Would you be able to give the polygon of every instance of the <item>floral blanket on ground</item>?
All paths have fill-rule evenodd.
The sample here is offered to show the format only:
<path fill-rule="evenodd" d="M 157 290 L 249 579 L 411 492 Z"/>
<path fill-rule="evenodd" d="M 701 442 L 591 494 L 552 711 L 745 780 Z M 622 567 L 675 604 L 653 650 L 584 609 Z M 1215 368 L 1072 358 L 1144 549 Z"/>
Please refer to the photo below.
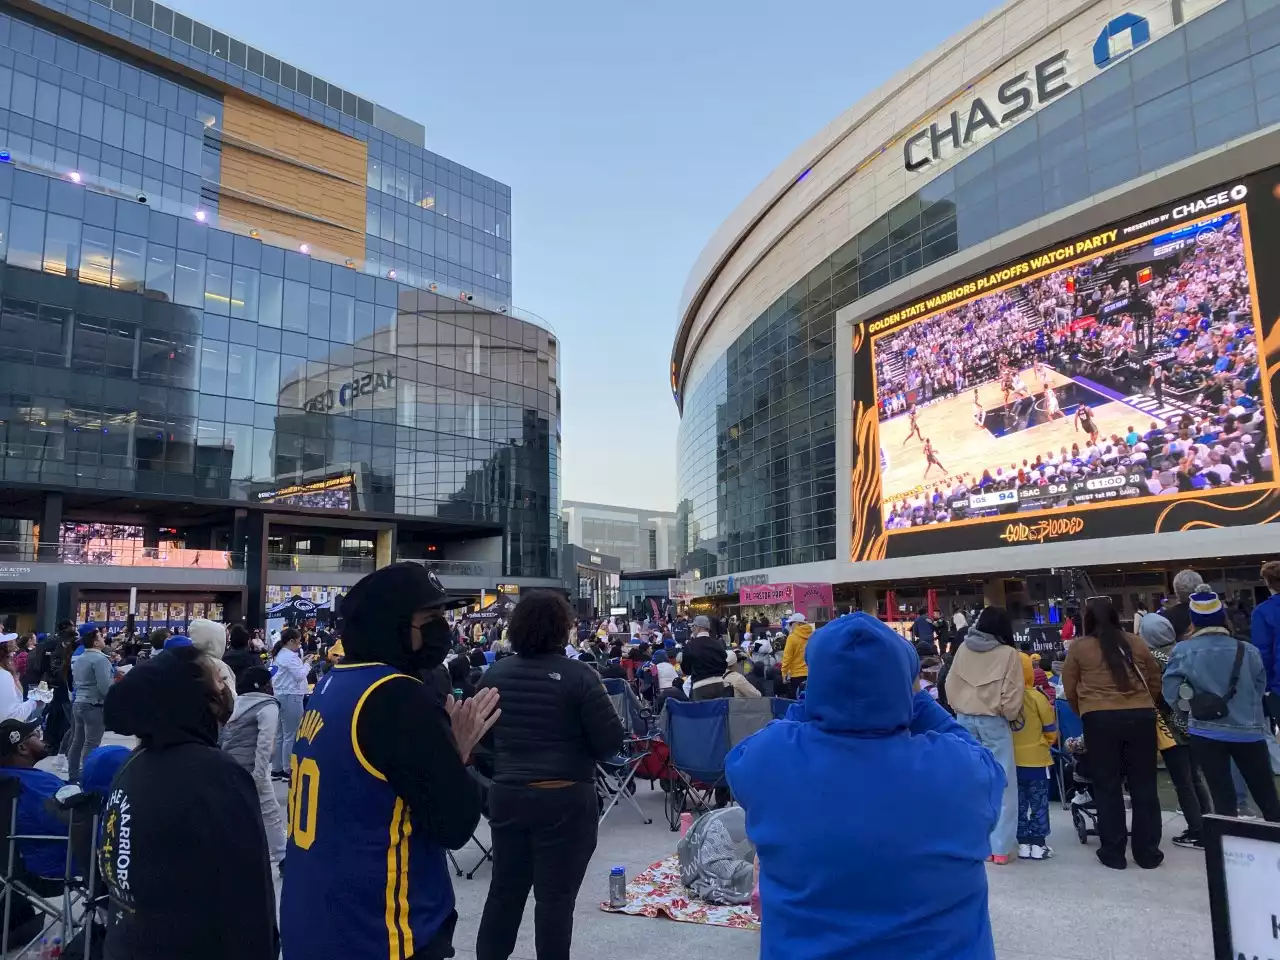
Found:
<path fill-rule="evenodd" d="M 627 886 L 627 906 L 620 908 L 611 907 L 607 901 L 600 904 L 602 910 L 636 916 L 656 917 L 665 916 L 677 921 L 758 930 L 760 925 L 753 915 L 749 905 L 713 905 L 694 898 L 682 882 L 678 856 L 673 854 L 638 874 Z"/>

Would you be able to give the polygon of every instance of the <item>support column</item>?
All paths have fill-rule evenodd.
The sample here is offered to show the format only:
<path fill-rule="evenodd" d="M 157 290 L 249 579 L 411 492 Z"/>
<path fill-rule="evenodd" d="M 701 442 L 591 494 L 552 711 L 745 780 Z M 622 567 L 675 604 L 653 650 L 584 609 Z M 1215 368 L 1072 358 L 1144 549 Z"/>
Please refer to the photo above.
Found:
<path fill-rule="evenodd" d="M 985 580 L 983 584 L 984 605 L 1006 607 L 1006 597 L 1004 585 L 1004 577 Z"/>
<path fill-rule="evenodd" d="M 861 611 L 875 617 L 878 612 L 878 593 L 875 587 L 869 586 L 860 586 L 858 589 L 859 602 Z"/>
<path fill-rule="evenodd" d="M 246 582 L 244 621 L 247 628 L 251 630 L 265 627 L 265 610 L 267 587 L 267 537 L 269 526 L 264 513 L 251 510 L 244 519 L 236 524 L 244 543 L 243 557 L 245 562 Z"/>
<path fill-rule="evenodd" d="M 56 491 L 47 491 L 42 496 L 41 515 L 37 559 L 42 562 L 56 562 L 58 558 L 58 549 L 60 538 L 60 529 L 63 517 L 63 493 Z"/>
<path fill-rule="evenodd" d="M 375 568 L 380 569 L 393 563 L 396 550 L 396 528 L 392 526 L 378 530 L 375 551 Z"/>

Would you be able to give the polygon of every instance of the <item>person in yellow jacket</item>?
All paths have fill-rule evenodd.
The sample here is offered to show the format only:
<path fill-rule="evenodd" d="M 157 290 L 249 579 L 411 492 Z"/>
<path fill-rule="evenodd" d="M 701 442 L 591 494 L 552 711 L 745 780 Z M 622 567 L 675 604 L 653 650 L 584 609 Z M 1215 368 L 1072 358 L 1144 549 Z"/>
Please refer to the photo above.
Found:
<path fill-rule="evenodd" d="M 1035 686 L 1034 671 L 1030 657 L 1023 654 L 1021 658 L 1024 685 L 1022 710 L 1011 723 L 1015 765 L 1017 773 L 1018 815 L 1017 829 L 1018 855 L 1020 859 L 1043 860 L 1052 856 L 1052 848 L 1046 844 L 1049 829 L 1049 787 L 1053 762 L 1049 748 L 1057 739 L 1056 714 L 1045 696 Z"/>
<path fill-rule="evenodd" d="M 808 640 L 814 632 L 814 626 L 808 623 L 804 614 L 796 613 L 789 618 L 789 632 L 785 643 L 781 666 L 783 678 L 789 689 L 789 695 L 793 698 L 797 698 L 807 682 L 808 670 L 805 654 Z"/>

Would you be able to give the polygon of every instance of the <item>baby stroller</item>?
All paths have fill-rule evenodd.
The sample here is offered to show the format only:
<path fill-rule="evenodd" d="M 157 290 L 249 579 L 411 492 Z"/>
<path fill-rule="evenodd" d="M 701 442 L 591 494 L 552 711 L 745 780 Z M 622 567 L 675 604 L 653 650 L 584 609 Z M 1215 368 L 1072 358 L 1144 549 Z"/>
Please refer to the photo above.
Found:
<path fill-rule="evenodd" d="M 1093 783 L 1088 771 L 1089 761 L 1082 736 L 1068 739 L 1062 755 L 1068 785 L 1066 794 L 1071 813 L 1074 828 L 1081 843 L 1086 845 L 1090 836 L 1098 836 L 1097 821 L 1097 805 L 1092 796 Z"/>

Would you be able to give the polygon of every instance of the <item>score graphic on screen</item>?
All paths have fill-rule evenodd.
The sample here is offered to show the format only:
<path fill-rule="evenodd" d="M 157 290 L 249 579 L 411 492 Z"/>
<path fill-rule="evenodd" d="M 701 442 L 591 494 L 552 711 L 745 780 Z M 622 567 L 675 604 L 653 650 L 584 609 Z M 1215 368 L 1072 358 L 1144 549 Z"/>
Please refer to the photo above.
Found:
<path fill-rule="evenodd" d="M 1104 229 L 962 284 L 866 324 L 854 352 L 869 351 L 870 378 L 854 397 L 878 435 L 879 504 L 868 504 L 866 529 L 889 535 L 948 525 L 1023 523 L 1037 513 L 1217 496 L 1277 487 L 1273 459 L 1275 428 L 1269 368 L 1262 346 L 1248 206 L 1240 202 L 1192 220 L 1178 219 L 1176 210 Z M 1247 193 L 1240 185 L 1229 196 L 1240 201 Z M 1077 534 L 1089 525 L 1067 525 Z"/>

